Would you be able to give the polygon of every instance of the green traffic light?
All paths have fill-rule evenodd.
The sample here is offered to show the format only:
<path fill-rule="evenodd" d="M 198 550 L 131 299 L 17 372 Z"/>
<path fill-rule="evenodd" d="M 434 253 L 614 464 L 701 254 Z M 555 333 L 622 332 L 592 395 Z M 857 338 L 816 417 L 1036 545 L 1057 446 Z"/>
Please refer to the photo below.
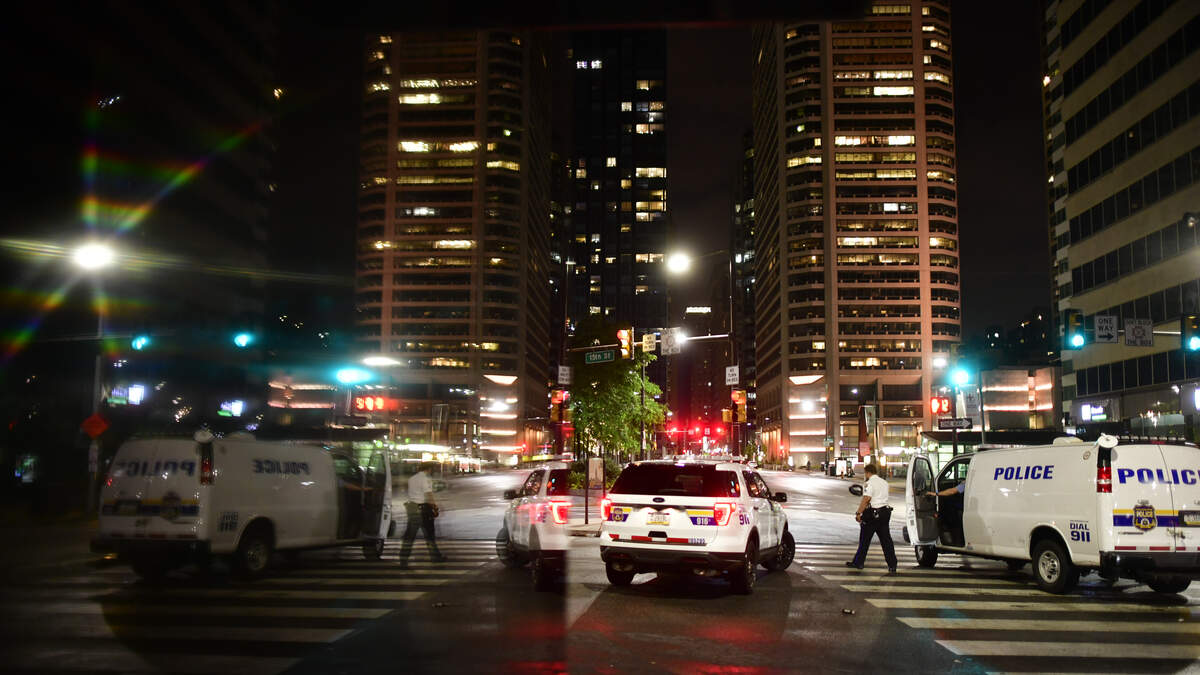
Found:
<path fill-rule="evenodd" d="M 131 347 L 137 351 L 141 351 L 148 347 L 151 341 L 150 337 L 146 335 L 137 335 L 131 341 Z"/>
<path fill-rule="evenodd" d="M 955 385 L 960 386 L 967 384 L 970 380 L 970 376 L 966 369 L 962 368 L 956 368 L 951 375 L 952 381 Z"/>
<path fill-rule="evenodd" d="M 1070 343 L 1072 347 L 1077 348 L 1084 346 L 1085 340 L 1084 336 L 1081 334 L 1075 334 L 1070 337 Z"/>
<path fill-rule="evenodd" d="M 1189 338 L 1187 345 L 1189 351 L 1200 351 L 1200 336 L 1193 336 Z"/>
<path fill-rule="evenodd" d="M 233 343 L 239 348 L 245 348 L 254 342 L 254 336 L 249 333 L 243 332 L 236 334 L 233 338 Z"/>

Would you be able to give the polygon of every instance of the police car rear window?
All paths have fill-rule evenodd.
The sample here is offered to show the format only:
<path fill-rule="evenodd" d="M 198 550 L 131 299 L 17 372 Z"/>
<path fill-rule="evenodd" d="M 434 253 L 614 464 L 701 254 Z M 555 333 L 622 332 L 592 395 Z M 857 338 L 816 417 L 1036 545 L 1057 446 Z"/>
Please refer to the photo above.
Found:
<path fill-rule="evenodd" d="M 730 471 L 719 471 L 710 466 L 693 465 L 685 466 L 658 464 L 630 465 L 624 469 L 611 489 L 611 493 L 624 494 L 701 497 L 739 497 L 740 491 L 736 474 Z"/>
<path fill-rule="evenodd" d="M 566 469 L 555 469 L 550 471 L 546 489 L 547 496 L 565 496 L 569 495 L 569 471 Z"/>

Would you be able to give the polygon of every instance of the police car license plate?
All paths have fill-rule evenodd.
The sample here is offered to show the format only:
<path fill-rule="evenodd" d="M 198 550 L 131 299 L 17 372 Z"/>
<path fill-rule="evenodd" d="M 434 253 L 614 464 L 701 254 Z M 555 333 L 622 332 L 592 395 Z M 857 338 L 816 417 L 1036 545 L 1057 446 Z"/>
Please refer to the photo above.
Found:
<path fill-rule="evenodd" d="M 659 511 L 657 512 L 652 512 L 647 515 L 646 524 L 651 525 L 668 525 L 670 521 L 670 513 Z"/>
<path fill-rule="evenodd" d="M 1200 526 L 1200 511 L 1181 511 L 1179 514 L 1181 523 L 1185 526 Z"/>

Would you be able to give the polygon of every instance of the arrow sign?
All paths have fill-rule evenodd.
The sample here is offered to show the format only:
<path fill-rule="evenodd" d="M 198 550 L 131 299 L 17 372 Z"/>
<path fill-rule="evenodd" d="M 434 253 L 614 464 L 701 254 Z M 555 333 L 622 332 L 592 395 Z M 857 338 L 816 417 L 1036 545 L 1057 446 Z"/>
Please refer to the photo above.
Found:
<path fill-rule="evenodd" d="M 1118 342 L 1117 319 L 1115 315 L 1096 315 L 1094 318 L 1095 343 L 1110 343 L 1114 344 Z"/>
<path fill-rule="evenodd" d="M 972 421 L 968 418 L 941 418 L 937 420 L 937 425 L 939 430 L 968 429 L 972 427 Z"/>

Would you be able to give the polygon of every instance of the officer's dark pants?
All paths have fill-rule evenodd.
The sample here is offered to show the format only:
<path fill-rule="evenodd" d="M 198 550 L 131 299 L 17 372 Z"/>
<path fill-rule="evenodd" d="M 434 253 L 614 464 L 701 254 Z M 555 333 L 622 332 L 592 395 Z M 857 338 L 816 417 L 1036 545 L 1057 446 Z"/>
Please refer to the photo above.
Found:
<path fill-rule="evenodd" d="M 437 559 L 443 557 L 437 545 L 435 535 L 435 524 L 432 510 L 425 504 L 420 504 L 413 502 L 406 502 L 407 523 L 400 555 L 401 560 L 408 560 L 418 528 L 422 530 L 432 558 Z"/>
<path fill-rule="evenodd" d="M 897 560 L 889 527 L 892 508 L 886 507 L 878 509 L 866 509 L 863 514 L 860 525 L 860 537 L 859 546 L 852 562 L 856 566 L 863 566 L 873 536 L 878 536 L 888 568 L 896 568 Z"/>

